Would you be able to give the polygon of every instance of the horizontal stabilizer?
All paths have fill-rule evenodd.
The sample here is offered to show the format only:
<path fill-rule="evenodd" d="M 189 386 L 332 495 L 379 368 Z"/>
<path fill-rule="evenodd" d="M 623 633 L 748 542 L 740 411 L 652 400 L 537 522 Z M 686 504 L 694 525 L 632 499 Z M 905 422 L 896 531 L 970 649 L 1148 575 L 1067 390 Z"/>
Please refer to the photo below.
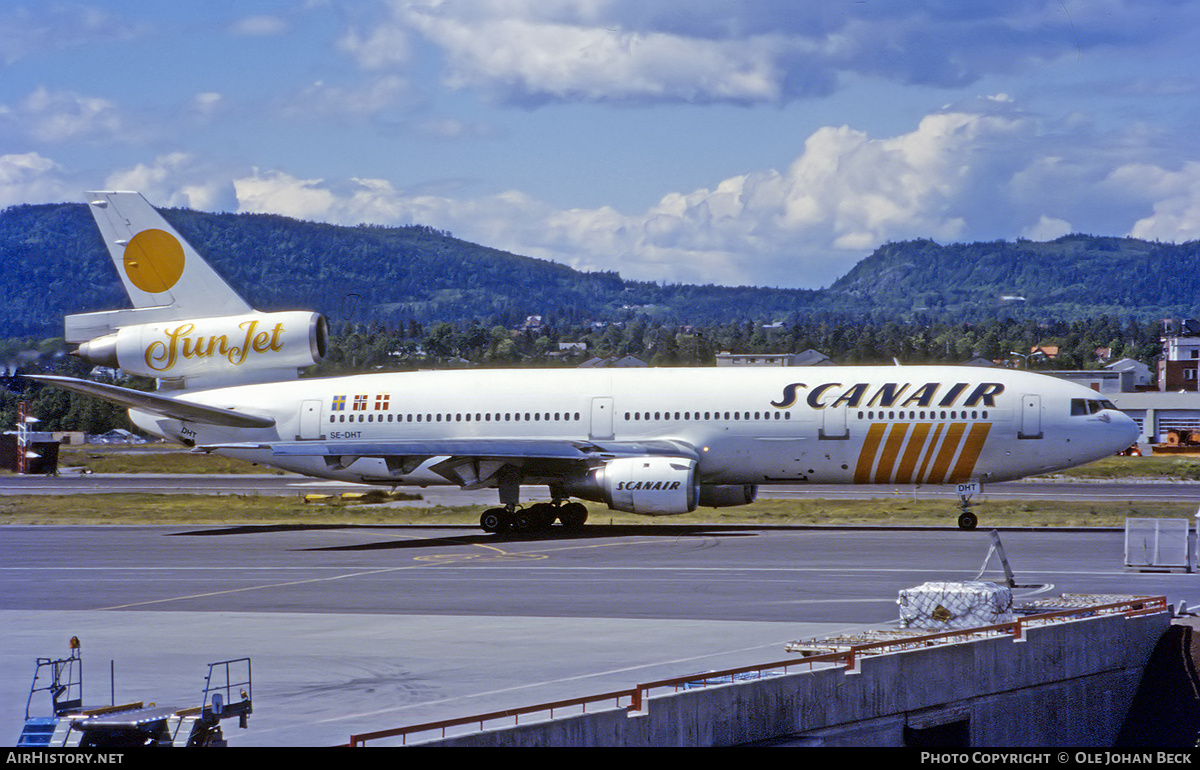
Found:
<path fill-rule="evenodd" d="M 203 405 L 142 391 L 106 384 L 66 377 L 47 375 L 23 375 L 29 379 L 42 382 L 75 392 L 99 398 L 128 408 L 160 415 L 174 419 L 235 428 L 269 428 L 276 424 L 273 418 L 254 415 L 217 407 Z"/>

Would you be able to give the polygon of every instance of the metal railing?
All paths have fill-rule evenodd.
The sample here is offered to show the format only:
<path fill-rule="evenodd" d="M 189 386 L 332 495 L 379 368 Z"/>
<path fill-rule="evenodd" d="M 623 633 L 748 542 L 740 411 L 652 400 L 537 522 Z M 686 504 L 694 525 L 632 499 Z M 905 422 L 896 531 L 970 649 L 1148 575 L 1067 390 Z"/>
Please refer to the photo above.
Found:
<path fill-rule="evenodd" d="M 771 662 L 692 674 L 638 684 L 628 689 L 457 718 L 357 734 L 350 736 L 349 746 L 365 746 L 368 741 L 399 737 L 404 744 L 411 734 L 438 731 L 443 739 L 450 728 L 476 724 L 481 732 L 487 722 L 511 718 L 518 724 L 521 716 L 546 713 L 553 720 L 555 710 L 578 709 L 585 714 L 588 705 L 612 701 L 612 708 L 621 708 L 621 700 L 628 699 L 627 712 L 645 711 L 646 700 L 654 690 L 707 686 L 727 683 L 734 678 L 755 673 L 760 677 L 785 674 L 798 669 L 843 665 L 847 672 L 856 673 L 860 657 L 932 646 L 970 638 L 1011 636 L 1014 642 L 1024 641 L 1027 628 L 1075 618 L 1119 614 L 1131 617 L 1168 611 L 1166 597 L 1131 597 L 1126 600 L 1042 613 L 1019 618 L 1011 622 L 988 626 L 849 645 L 847 649 Z"/>

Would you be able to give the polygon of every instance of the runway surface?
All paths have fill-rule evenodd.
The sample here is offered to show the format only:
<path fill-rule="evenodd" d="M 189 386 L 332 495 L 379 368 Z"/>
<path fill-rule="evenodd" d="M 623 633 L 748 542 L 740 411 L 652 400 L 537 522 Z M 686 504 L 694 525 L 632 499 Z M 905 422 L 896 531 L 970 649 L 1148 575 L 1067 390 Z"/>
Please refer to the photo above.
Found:
<path fill-rule="evenodd" d="M 581 534 L 532 539 L 500 539 L 469 528 L 383 527 L 7 527 L 0 529 L 0 621 L 4 626 L 0 663 L 0 741 L 17 739 L 35 658 L 64 656 L 72 634 L 83 640 L 87 704 L 109 702 L 109 664 L 115 665 L 116 699 L 183 705 L 197 703 L 208 661 L 245 656 L 253 658 L 255 709 L 248 730 L 227 730 L 232 745 L 330 745 L 345 742 L 350 734 L 626 688 L 644 681 L 785 658 L 786 642 L 895 625 L 897 591 L 931 580 L 973 580 L 983 566 L 991 541 L 987 531 L 704 527 L 651 525 L 636 527 L 589 525 Z M 1195 575 L 1125 573 L 1122 531 L 1001 531 L 1006 552 L 1026 596 L 1068 593 L 1166 595 L 1171 602 L 1200 606 L 1200 582 Z M 995 558 L 983 579 L 1002 579 Z"/>

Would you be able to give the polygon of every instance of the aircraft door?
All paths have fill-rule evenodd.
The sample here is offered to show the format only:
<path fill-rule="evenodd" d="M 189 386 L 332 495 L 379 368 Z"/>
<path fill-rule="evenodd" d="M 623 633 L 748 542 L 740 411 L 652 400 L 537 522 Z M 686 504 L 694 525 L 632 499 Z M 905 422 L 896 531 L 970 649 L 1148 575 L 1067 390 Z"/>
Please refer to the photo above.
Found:
<path fill-rule="evenodd" d="M 1041 425 L 1041 396 L 1036 394 L 1027 394 L 1022 396 L 1020 426 L 1018 438 L 1023 439 L 1039 439 L 1043 437 Z"/>
<path fill-rule="evenodd" d="M 847 408 L 844 403 L 836 406 L 831 406 L 821 410 L 822 418 L 822 426 L 819 432 L 819 439 L 833 439 L 842 440 L 850 438 L 847 421 Z"/>
<path fill-rule="evenodd" d="M 296 439 L 323 439 L 320 429 L 321 407 L 322 402 L 318 400 L 304 400 L 301 405 L 299 419 L 299 432 Z"/>
<path fill-rule="evenodd" d="M 590 438 L 594 440 L 608 440 L 614 438 L 613 397 L 594 397 L 591 402 Z"/>

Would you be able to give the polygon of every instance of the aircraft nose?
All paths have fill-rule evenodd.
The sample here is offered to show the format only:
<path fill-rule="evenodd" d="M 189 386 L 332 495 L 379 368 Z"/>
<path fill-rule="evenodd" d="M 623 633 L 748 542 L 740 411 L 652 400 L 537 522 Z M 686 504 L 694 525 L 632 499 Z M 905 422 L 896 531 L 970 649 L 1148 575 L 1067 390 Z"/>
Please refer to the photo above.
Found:
<path fill-rule="evenodd" d="M 1124 451 L 1134 444 L 1140 436 L 1140 430 L 1134 420 L 1122 412 L 1113 410 L 1109 412 L 1111 421 L 1107 432 L 1112 440 L 1113 454 Z"/>
<path fill-rule="evenodd" d="M 1141 436 L 1141 432 L 1136 422 L 1128 416 L 1122 413 L 1125 433 L 1124 446 L 1126 448 L 1133 445 Z"/>

